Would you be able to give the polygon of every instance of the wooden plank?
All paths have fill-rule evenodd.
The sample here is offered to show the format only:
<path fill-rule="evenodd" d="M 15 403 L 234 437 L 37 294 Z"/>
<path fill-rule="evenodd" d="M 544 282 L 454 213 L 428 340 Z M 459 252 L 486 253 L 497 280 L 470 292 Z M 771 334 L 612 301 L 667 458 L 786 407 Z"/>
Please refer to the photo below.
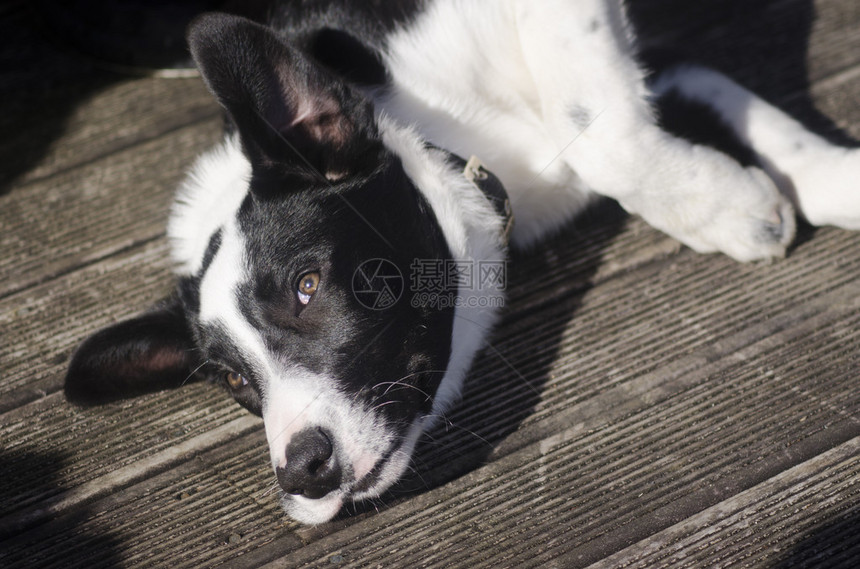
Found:
<path fill-rule="evenodd" d="M 795 294 L 774 298 L 756 319 L 749 316 L 758 304 L 751 302 L 725 317 L 731 322 L 717 337 L 700 338 L 685 348 L 682 335 L 713 320 L 708 311 L 684 313 L 660 344 L 680 346 L 687 359 L 673 363 L 678 354 L 665 350 L 668 369 L 658 365 L 652 374 L 630 373 L 624 382 L 609 376 L 590 396 L 570 398 L 581 403 L 570 407 L 562 401 L 548 405 L 549 395 L 564 383 L 576 390 L 578 377 L 570 371 L 546 384 L 542 405 L 508 437 L 497 429 L 518 406 L 516 393 L 523 390 L 516 375 L 495 373 L 494 382 L 505 385 L 513 403 L 501 405 L 497 395 L 482 393 L 480 385 L 472 385 L 462 409 L 451 416 L 457 436 L 442 432 L 434 434 L 435 442 L 422 449 L 416 465 L 458 461 L 463 469 L 473 467 L 475 456 L 463 458 L 462 453 L 472 453 L 480 459 L 480 450 L 470 449 L 473 431 L 497 446 L 491 464 L 429 494 L 405 501 L 378 516 L 353 518 L 329 528 L 341 531 L 328 536 L 315 530 L 291 530 L 268 546 L 258 543 L 254 553 L 243 549 L 237 564 L 287 550 L 284 542 L 309 541 L 316 545 L 282 560 L 285 567 L 319 554 L 321 564 L 337 552 L 361 551 L 361 560 L 373 559 L 374 551 L 384 551 L 387 566 L 413 563 L 415 552 L 389 558 L 388 544 L 401 541 L 389 525 L 392 517 L 416 535 L 435 532 L 440 524 L 459 532 L 476 515 L 473 507 L 456 514 L 455 504 L 470 504 L 489 491 L 480 508 L 498 509 L 503 503 L 511 518 L 495 511 L 487 526 L 515 531 L 515 521 L 537 505 L 528 501 L 515 509 L 510 502 L 509 488 L 528 488 L 535 483 L 534 464 L 551 455 L 559 464 L 546 472 L 548 476 L 570 471 L 577 481 L 558 481 L 558 488 L 577 489 L 588 476 L 595 480 L 577 499 L 576 490 L 565 490 L 565 497 L 586 505 L 599 500 L 606 515 L 591 522 L 592 540 L 600 538 L 613 524 L 648 517 L 635 508 L 622 517 L 617 507 L 609 507 L 606 493 L 611 477 L 641 479 L 647 487 L 666 488 L 666 496 L 650 495 L 646 501 L 633 499 L 640 488 L 621 484 L 615 499 L 621 504 L 675 503 L 710 475 L 714 488 L 727 486 L 733 475 L 748 483 L 751 475 L 771 472 L 758 461 L 750 473 L 731 468 L 745 457 L 758 456 L 783 436 L 797 442 L 814 436 L 824 413 L 839 420 L 840 410 L 857 405 L 850 361 L 837 356 L 857 350 L 858 289 L 855 285 L 859 262 L 855 255 L 840 257 L 840 249 L 850 253 L 857 245 L 856 235 L 834 230 L 804 244 L 792 259 L 808 268 L 809 274 L 822 275 L 830 293 L 819 286 L 795 287 Z M 689 254 L 642 267 L 586 292 L 576 319 L 563 325 L 566 334 L 560 350 L 576 361 L 590 350 L 579 345 L 584 339 L 598 336 L 616 320 L 631 318 L 629 306 L 650 302 L 634 320 L 649 321 L 673 288 L 682 300 L 698 297 L 702 286 L 711 287 L 710 295 L 699 299 L 705 306 L 731 295 L 713 286 L 714 275 L 702 270 L 710 258 Z M 119 424 L 130 433 L 152 433 L 152 420 L 162 425 L 185 423 L 180 414 L 201 405 L 200 411 L 215 403 L 209 398 L 176 402 L 174 394 L 165 394 L 157 399 L 108 411 L 111 425 Z M 771 266 L 745 267 L 726 261 L 716 279 L 727 288 L 747 289 L 771 280 L 787 282 L 774 290 L 788 289 L 798 267 L 786 267 L 784 272 L 773 272 L 792 261 Z M 187 485 L 187 469 L 182 474 L 161 476 L 158 487 L 147 486 L 160 497 L 158 513 L 177 524 L 187 523 L 187 504 L 169 501 L 166 497 L 179 495 Z M 240 473 L 251 467 L 258 493 L 272 486 L 263 440 L 257 439 L 256 460 L 251 466 L 243 453 L 224 447 L 221 466 Z M 113 431 L 96 434 L 105 420 L 92 416 L 89 426 L 75 425 L 76 437 L 98 437 L 95 451 L 116 457 L 153 443 L 147 436 L 124 444 L 126 449 L 102 447 L 128 438 Z M 636 351 L 622 353 L 627 340 L 622 333 L 608 339 L 602 362 L 594 368 L 624 367 L 642 359 Z M 188 529 L 203 549 L 214 546 L 213 540 L 193 531 L 221 527 L 237 527 L 234 516 L 227 514 Z M 160 534 L 120 538 L 121 551 L 169 552 L 140 542 L 145 537 L 160 545 L 165 537 Z M 201 498 L 219 492 L 223 482 L 217 475 L 195 476 L 195 487 Z M 543 337 L 535 322 L 556 327 L 552 316 L 560 307 L 547 306 L 530 320 L 517 323 Z M 679 461 L 688 470 L 683 482 L 672 485 L 648 482 L 647 465 L 655 461 L 653 477 L 678 475 Z M 808 349 L 819 355 L 814 376 L 798 368 L 796 351 Z M 795 425 L 771 420 L 771 426 L 752 432 L 746 427 L 772 415 L 780 408 Z M 96 535 L 110 530 L 115 518 L 102 516 L 87 523 L 86 532 Z M 477 532 L 463 543 L 500 563 L 498 558 L 485 552 L 483 533 Z M 518 357 L 510 351 L 530 351 L 519 341 L 499 349 L 515 363 Z M 85 531 L 67 520 L 50 531 L 74 532 Z M 722 435 L 693 452 L 690 441 L 709 441 L 709 431 Z M 37 410 L 9 426 L 13 431 L 42 413 Z M 445 477 L 431 470 L 419 472 L 431 484 Z M 558 516 L 566 503 L 555 497 L 548 501 Z M 32 440 L 32 449 L 51 448 L 45 440 Z M 843 425 L 830 420 L 830 432 L 838 434 Z M 714 444 L 720 449 L 722 462 L 714 465 Z M 59 448 L 75 449 L 69 440 L 59 440 Z M 806 422 L 793 421 L 799 412 L 809 413 Z M 230 503 L 230 495 L 218 494 L 218 504 Z M 64 457 L 65 468 L 79 460 L 76 456 Z M 94 468 L 85 456 L 77 469 Z M 479 416 L 477 426 L 467 423 L 472 412 Z M 427 500 L 442 501 L 437 508 L 427 508 Z M 523 337 L 523 332 L 513 330 L 510 341 Z M 494 374 L 483 362 L 478 373 Z M 831 260 L 820 254 L 826 250 L 837 253 Z M 145 566 L 152 557 L 133 557 Z M 615 312 L 603 304 L 614 298 Z M 809 400 L 815 400 L 820 410 L 810 410 Z M 807 306 L 806 313 L 792 309 L 796 305 Z M 738 401 L 744 401 L 745 411 L 737 412 Z M 172 407 L 177 411 L 168 414 L 158 410 Z M 628 297 L 610 288 L 616 284 Z M 482 423 L 491 426 L 487 432 L 480 431 Z M 86 486 L 80 478 L 74 486 Z M 583 543 L 581 535 L 571 542 Z M 578 521 L 570 527 L 585 527 Z M 791 455 L 783 450 L 778 458 Z M 660 456 L 675 458 L 659 461 Z"/>
<path fill-rule="evenodd" d="M 451 414 L 450 420 L 472 436 L 452 432 L 434 439 L 434 452 L 424 460 L 439 464 L 449 464 L 455 456 L 437 454 L 444 448 L 478 452 L 485 444 L 506 437 L 506 445 L 516 446 L 513 429 L 529 433 L 543 420 L 558 418 L 557 428 L 564 424 L 564 409 L 588 402 L 613 387 L 653 374 L 662 377 L 685 373 L 730 354 L 746 341 L 752 343 L 773 334 L 778 318 L 802 318 L 802 307 L 814 306 L 817 299 L 832 287 L 844 286 L 856 291 L 858 235 L 823 229 L 816 238 L 798 248 L 789 259 L 771 266 L 742 266 L 721 258 L 697 256 L 689 253 L 632 271 L 587 291 L 582 297 L 555 303 L 554 310 L 539 314 L 502 329 L 479 360 L 465 390 L 468 408 Z M 531 433 L 536 436 L 548 436 L 554 428 Z M 762 291 L 761 295 L 749 295 L 750 290 Z"/>
<path fill-rule="evenodd" d="M 811 83 L 819 82 L 831 76 L 849 71 L 857 66 L 860 52 L 860 36 L 857 32 L 857 25 L 860 20 L 860 6 L 855 2 L 837 1 L 814 2 L 813 17 L 810 33 L 810 40 L 806 57 Z"/>
<path fill-rule="evenodd" d="M 254 416 L 244 415 L 214 428 L 208 429 L 203 433 L 177 443 L 173 443 L 159 452 L 142 457 L 138 455 L 133 462 L 126 466 L 117 468 L 97 478 L 78 484 L 72 489 L 61 492 L 54 496 L 40 498 L 37 508 L 31 508 L 22 513 L 9 515 L 0 519 L 0 534 L 6 535 L 15 533 L 53 518 L 58 514 L 78 507 L 90 501 L 110 494 L 153 475 L 164 471 L 187 459 L 189 453 L 198 452 L 219 446 L 248 432 L 254 431 L 261 432 L 262 422 Z"/>
<path fill-rule="evenodd" d="M 141 311 L 169 293 L 170 281 L 166 241 L 161 239 L 57 279 L 0 300 L 0 325 L 4 331 L 4 340 L 0 346 L 0 359 L 3 363 L 3 373 L 0 379 L 0 410 L 5 411 L 57 391 L 60 387 L 71 352 L 84 337 L 97 329 Z"/>
<path fill-rule="evenodd" d="M 220 109 L 198 78 L 186 79 L 169 79 L 154 77 L 129 79 L 121 78 L 80 99 L 63 118 L 65 130 L 62 136 L 62 144 L 50 145 L 37 164 L 16 180 L 16 185 L 26 184 L 45 179 L 53 175 L 132 147 L 193 124 L 212 121 L 218 123 L 221 119 Z M 21 145 L 23 141 L 12 138 L 6 145 Z"/>
<path fill-rule="evenodd" d="M 271 473 L 266 456 L 265 437 L 260 429 L 253 433 L 234 439 L 231 446 L 206 451 L 196 450 L 188 459 L 155 476 L 150 472 L 145 480 L 57 517 L 47 524 L 17 535 L 14 541 L 6 543 L 0 557 L 8 566 L 38 566 L 42 568 L 101 567 L 149 567 L 158 566 L 187 567 L 216 566 L 220 561 L 238 557 L 272 541 L 275 536 L 286 534 L 283 551 L 300 548 L 303 544 L 288 531 L 296 525 L 285 518 L 271 492 Z"/>
<path fill-rule="evenodd" d="M 214 121 L 187 127 L 90 164 L 20 188 L 0 197 L 0 247 L 5 252 L 0 261 L 0 297 L 52 279 L 80 265 L 88 264 L 164 234 L 167 214 L 172 196 L 184 170 L 198 153 L 216 139 L 220 126 Z"/>
<path fill-rule="evenodd" d="M 592 565 L 588 569 L 672 567 L 687 567 L 697 563 L 703 566 L 717 556 L 724 565 L 743 562 L 778 566 L 803 566 L 852 567 L 860 556 L 860 542 L 855 538 L 860 494 L 860 439 L 855 438 L 821 455 L 795 466 L 759 485 L 737 495 Z M 790 517 L 793 521 L 790 528 L 785 527 L 785 520 Z"/>
<path fill-rule="evenodd" d="M 686 393 L 604 424 L 572 424 L 568 431 L 495 461 L 448 484 L 374 517 L 372 522 L 356 523 L 272 564 L 268 567 L 325 566 L 337 554 L 346 568 L 381 564 L 386 567 L 441 566 L 581 567 L 625 546 L 698 511 L 764 481 L 798 461 L 810 459 L 822 450 L 859 435 L 860 427 L 841 411 L 856 407 L 859 399 L 841 400 L 855 376 L 850 366 L 838 366 L 819 375 L 821 382 L 841 384 L 819 400 L 821 406 L 833 409 L 810 408 L 809 401 L 827 392 L 797 394 L 790 386 L 792 376 L 763 377 L 755 361 L 744 369 L 724 369 L 722 374 L 699 376 L 699 386 Z M 836 351 L 857 349 L 856 337 L 848 346 L 835 346 Z M 412 539 L 404 543 L 401 535 L 407 530 Z"/>
<path fill-rule="evenodd" d="M 316 544 L 272 566 L 323 565 L 331 555 L 353 553 L 346 566 L 381 563 L 388 567 L 408 566 L 420 557 L 425 563 L 476 567 L 495 564 L 511 566 L 550 566 L 551 559 L 563 555 L 562 567 L 574 567 L 573 559 L 593 560 L 665 524 L 759 482 L 789 465 L 860 433 L 860 425 L 849 413 L 860 406 L 860 396 L 852 387 L 856 377 L 857 353 L 860 346 L 860 289 L 857 284 L 856 235 L 834 232 L 851 238 L 844 248 L 854 265 L 834 284 L 826 273 L 819 288 L 792 287 L 792 269 L 766 287 L 774 267 L 742 268 L 731 278 L 716 278 L 702 269 L 706 258 L 690 255 L 688 265 L 666 261 L 662 271 L 677 275 L 667 282 L 682 300 L 698 299 L 705 307 L 719 300 L 734 301 L 724 290 L 701 291 L 716 281 L 739 291 L 770 289 L 798 294 L 775 295 L 769 307 L 753 302 L 724 317 L 729 329 L 708 331 L 690 346 L 683 337 L 712 323 L 713 314 L 682 311 L 682 316 L 658 323 L 669 333 L 650 346 L 653 351 L 668 345 L 664 363 L 642 362 L 642 354 L 622 350 L 628 341 L 622 333 L 613 339 L 600 331 L 600 314 L 613 321 L 626 311 L 622 307 L 646 303 L 633 283 L 647 291 L 651 278 L 643 278 L 647 268 L 617 278 L 630 299 L 615 291 L 605 296 L 621 306 L 616 314 L 593 297 L 604 296 L 600 286 L 586 294 L 576 319 L 569 323 L 563 350 L 573 350 L 570 362 L 587 361 L 589 348 L 578 343 L 600 337 L 606 348 L 595 370 L 642 363 L 651 373 L 635 371 L 619 383 L 611 375 L 596 383 L 592 394 L 577 397 L 576 391 L 588 391 L 588 372 L 564 363 L 567 379 L 550 376 L 537 409 L 521 411 L 517 399 L 528 391 L 510 371 L 508 379 L 480 364 L 478 374 L 494 375 L 495 385 L 467 390 L 462 410 L 453 412 L 449 433 L 436 433 L 419 453 L 416 465 L 464 463 L 464 453 L 479 461 L 489 456 L 492 462 L 423 497 L 415 498 L 367 522 L 356 522 L 327 537 L 311 529 Z M 505 547 L 497 550 L 482 532 L 471 534 L 472 520 L 480 520 Z M 821 249 L 797 254 L 802 265 L 834 245 L 820 241 Z M 401 545 L 398 528 L 407 528 L 421 546 Z M 498 426 L 511 415 L 527 417 L 506 431 Z M 531 324 L 537 336 L 548 314 L 537 314 Z M 547 485 L 535 497 L 537 464 Z M 541 533 L 557 536 L 554 547 L 542 546 Z M 423 482 L 439 482 L 432 470 L 419 472 Z M 567 383 L 567 396 L 552 401 L 560 383 Z M 666 299 L 649 291 L 656 309 Z M 440 543 L 438 557 L 430 557 L 434 541 Z M 546 458 L 551 453 L 558 462 L 551 468 Z M 577 544 L 576 551 L 567 551 L 565 544 Z M 816 354 L 810 362 L 801 354 Z"/>
<path fill-rule="evenodd" d="M 70 406 L 59 394 L 29 405 L 25 409 L 4 415 L 2 431 L 4 440 L 10 441 L 3 450 L 4 467 L 28 475 L 4 479 L 0 485 L 4 503 L 0 533 L 8 537 L 57 515 L 65 513 L 106 492 L 116 491 L 146 476 L 171 468 L 175 462 L 191 459 L 195 453 L 234 438 L 258 423 L 218 389 L 205 385 L 191 385 L 175 393 L 154 395 L 96 409 L 80 409 Z"/>

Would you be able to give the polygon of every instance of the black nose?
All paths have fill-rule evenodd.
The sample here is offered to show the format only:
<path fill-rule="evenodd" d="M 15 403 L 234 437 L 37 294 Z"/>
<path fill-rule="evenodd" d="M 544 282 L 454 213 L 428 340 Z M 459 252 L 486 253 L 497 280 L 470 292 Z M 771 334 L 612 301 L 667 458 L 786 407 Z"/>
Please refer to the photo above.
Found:
<path fill-rule="evenodd" d="M 295 434 L 286 448 L 286 466 L 276 468 L 277 480 L 285 492 L 294 495 L 300 495 L 314 499 L 320 498 L 340 487 L 342 472 L 335 455 L 331 439 L 326 432 L 318 428 L 307 428 Z"/>

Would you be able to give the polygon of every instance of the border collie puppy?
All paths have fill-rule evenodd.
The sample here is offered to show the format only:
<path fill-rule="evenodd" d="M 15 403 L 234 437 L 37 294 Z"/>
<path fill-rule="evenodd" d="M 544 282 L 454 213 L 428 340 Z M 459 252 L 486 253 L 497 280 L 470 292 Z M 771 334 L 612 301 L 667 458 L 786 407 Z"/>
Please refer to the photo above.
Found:
<path fill-rule="evenodd" d="M 456 399 L 466 372 L 496 320 L 507 246 L 531 246 L 572 218 L 597 195 L 607 196 L 698 252 L 722 252 L 740 261 L 782 257 L 794 235 L 796 212 L 812 223 L 860 229 L 859 151 L 835 147 L 719 73 L 692 65 L 671 68 L 649 84 L 637 62 L 620 0 L 411 0 L 380 2 L 310 1 L 279 3 L 268 26 L 227 15 L 206 15 L 193 22 L 187 40 L 204 80 L 230 119 L 224 142 L 200 158 L 179 191 L 168 226 L 178 277 L 177 294 L 147 313 L 97 333 L 81 345 L 70 366 L 65 389 L 71 401 L 94 403 L 181 384 L 195 374 L 223 384 L 240 404 L 262 416 L 284 508 L 294 519 L 312 524 L 331 520 L 346 502 L 378 496 L 404 473 L 418 438 Z M 673 136 L 657 126 L 650 102 L 667 94 L 711 108 L 755 156 L 757 167 L 744 167 L 724 153 Z"/>

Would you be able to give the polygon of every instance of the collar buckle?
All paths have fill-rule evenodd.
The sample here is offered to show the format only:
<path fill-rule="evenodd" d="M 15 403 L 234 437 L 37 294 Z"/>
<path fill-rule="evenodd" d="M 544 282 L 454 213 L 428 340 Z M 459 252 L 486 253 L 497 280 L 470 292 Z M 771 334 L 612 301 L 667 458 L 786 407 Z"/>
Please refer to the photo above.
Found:
<path fill-rule="evenodd" d="M 473 155 L 466 163 L 463 172 L 464 177 L 481 191 L 492 205 L 497 214 L 501 216 L 504 224 L 502 232 L 504 243 L 508 245 L 514 222 L 514 218 L 510 199 L 501 181 L 485 168 L 480 159 Z"/>

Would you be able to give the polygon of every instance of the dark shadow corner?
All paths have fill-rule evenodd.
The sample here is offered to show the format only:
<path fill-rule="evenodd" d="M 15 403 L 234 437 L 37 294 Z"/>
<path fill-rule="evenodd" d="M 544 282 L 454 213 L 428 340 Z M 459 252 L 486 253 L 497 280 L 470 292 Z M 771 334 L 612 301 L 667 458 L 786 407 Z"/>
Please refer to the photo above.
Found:
<path fill-rule="evenodd" d="M 860 510 L 856 506 L 834 517 L 826 523 L 807 531 L 803 538 L 781 556 L 781 560 L 774 564 L 774 569 L 821 569 L 855 567 L 860 559 L 860 539 L 857 534 L 860 529 Z"/>
<path fill-rule="evenodd" d="M 100 91 L 132 76 L 149 74 L 158 71 L 187 69 L 193 66 L 184 39 L 186 26 L 200 12 L 217 9 L 255 17 L 266 2 L 229 0 L 186 0 L 179 2 L 135 0 L 36 0 L 32 2 L 14 2 L 0 9 L 0 100 L 4 102 L 0 119 L 0 195 L 4 195 L 21 176 L 31 174 L 48 153 L 52 145 L 65 131 L 68 119 L 79 105 Z"/>
<path fill-rule="evenodd" d="M 96 534 L 84 528 L 86 521 L 94 515 L 85 505 L 59 516 L 39 515 L 42 511 L 38 504 L 66 492 L 59 480 L 59 472 L 64 466 L 64 458 L 56 453 L 13 449 L 0 451 L 0 470 L 4 475 L 0 484 L 0 501 L 3 505 L 3 513 L 0 517 L 0 565 L 6 568 L 41 567 L 120 567 L 119 541 L 111 535 Z"/>

